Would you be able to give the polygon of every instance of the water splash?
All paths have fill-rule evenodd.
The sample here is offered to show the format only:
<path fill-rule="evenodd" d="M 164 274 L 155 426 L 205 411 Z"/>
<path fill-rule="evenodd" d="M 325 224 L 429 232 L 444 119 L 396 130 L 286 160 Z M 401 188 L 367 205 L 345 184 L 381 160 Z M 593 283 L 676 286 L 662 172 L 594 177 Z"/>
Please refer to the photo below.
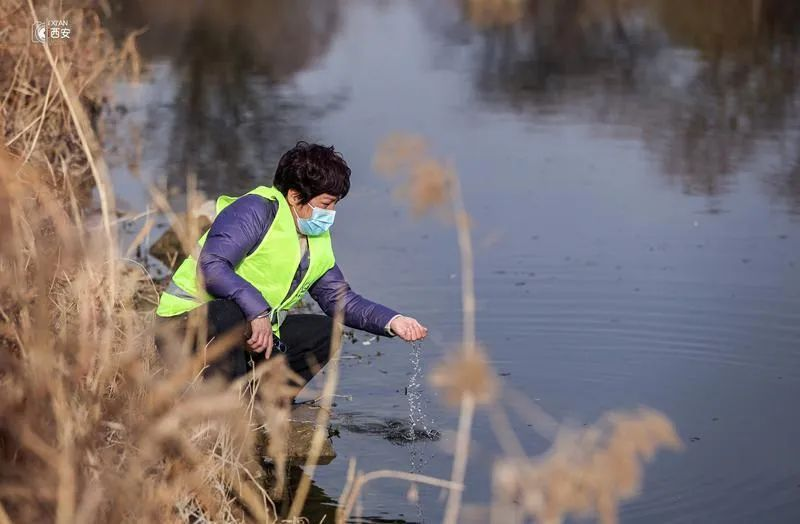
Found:
<path fill-rule="evenodd" d="M 422 393 L 422 376 L 421 353 L 421 342 L 413 342 L 410 354 L 410 359 L 412 370 L 409 380 L 409 384 L 407 388 L 407 395 L 409 407 L 409 416 L 410 426 L 406 437 L 408 440 L 415 441 L 421 439 L 432 439 L 438 436 L 437 432 L 429 428 L 425 417 Z"/>
<path fill-rule="evenodd" d="M 439 435 L 436 430 L 429 428 L 425 415 L 422 384 L 421 345 L 419 341 L 411 343 L 412 349 L 410 353 L 410 359 L 412 370 L 409 380 L 409 384 L 406 391 L 409 405 L 409 430 L 405 437 L 410 441 L 409 456 L 411 473 L 420 473 L 430 457 L 425 457 L 418 443 L 419 440 L 437 440 Z M 415 502 L 419 521 L 424 522 L 422 506 L 418 497 Z"/>
<path fill-rule="evenodd" d="M 352 433 L 379 436 L 391 443 L 398 446 L 412 446 L 419 441 L 437 441 L 442 436 L 435 429 L 426 434 L 422 429 L 412 430 L 407 419 L 400 420 L 391 418 L 375 418 L 358 414 L 348 414 L 339 412 L 335 415 L 340 421 L 336 427 Z M 413 439 L 409 438 L 409 431 L 415 432 Z"/>

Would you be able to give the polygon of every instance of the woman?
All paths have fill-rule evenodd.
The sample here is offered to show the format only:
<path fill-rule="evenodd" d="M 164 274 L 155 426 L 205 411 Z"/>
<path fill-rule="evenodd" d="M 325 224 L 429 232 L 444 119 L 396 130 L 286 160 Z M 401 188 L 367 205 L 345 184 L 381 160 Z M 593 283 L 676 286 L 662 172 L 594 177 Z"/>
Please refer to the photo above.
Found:
<path fill-rule="evenodd" d="M 202 247 L 198 262 L 189 256 L 176 271 L 168 288 L 162 294 L 156 314 L 161 317 L 185 320 L 188 312 L 204 303 L 208 304 L 209 338 L 235 329 L 241 331 L 241 340 L 213 368 L 235 379 L 272 354 L 277 335 L 281 343 L 277 349 L 286 352 L 289 366 L 307 381 L 328 362 L 333 315 L 341 304 L 345 325 L 381 336 L 398 336 L 407 341 L 415 341 L 426 337 L 427 329 L 416 320 L 364 298 L 352 291 L 335 261 L 329 232 L 338 202 L 347 195 L 350 185 L 350 169 L 335 148 L 300 142 L 280 159 L 271 188 L 262 186 L 239 198 L 221 196 L 217 202 L 217 215 L 208 232 L 199 240 Z M 302 297 L 308 291 L 326 315 L 302 314 L 285 315 Z"/>

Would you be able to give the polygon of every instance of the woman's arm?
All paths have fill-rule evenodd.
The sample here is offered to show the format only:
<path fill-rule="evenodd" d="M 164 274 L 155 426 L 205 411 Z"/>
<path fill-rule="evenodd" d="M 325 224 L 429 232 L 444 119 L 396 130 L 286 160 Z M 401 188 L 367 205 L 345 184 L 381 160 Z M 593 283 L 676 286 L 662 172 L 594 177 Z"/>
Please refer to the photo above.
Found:
<path fill-rule="evenodd" d="M 274 203 L 257 195 L 246 195 L 233 202 L 218 215 L 213 222 L 199 257 L 199 270 L 204 280 L 207 292 L 217 298 L 233 300 L 240 308 L 248 320 L 252 320 L 261 314 L 270 310 L 270 306 L 258 290 L 243 278 L 236 274 L 234 268 L 259 245 L 274 219 L 276 211 Z"/>
<path fill-rule="evenodd" d="M 391 321 L 400 314 L 390 308 L 366 299 L 352 290 L 338 266 L 334 264 L 334 267 L 327 271 L 308 291 L 325 313 L 330 316 L 335 316 L 337 300 L 341 297 L 344 314 L 344 324 L 350 327 L 383 336 L 390 336 L 394 335 L 388 328 Z"/>

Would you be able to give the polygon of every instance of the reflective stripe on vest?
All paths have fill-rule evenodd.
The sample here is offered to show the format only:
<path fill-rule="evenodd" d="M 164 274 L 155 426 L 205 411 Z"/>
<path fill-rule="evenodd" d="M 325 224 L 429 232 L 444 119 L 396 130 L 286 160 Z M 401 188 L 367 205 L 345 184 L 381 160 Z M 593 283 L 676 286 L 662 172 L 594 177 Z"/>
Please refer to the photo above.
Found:
<path fill-rule="evenodd" d="M 273 309 L 273 331 L 279 333 L 277 320 L 285 316 L 281 313 L 291 308 L 324 273 L 334 266 L 335 261 L 329 233 L 313 237 L 308 237 L 309 265 L 304 277 L 291 296 L 287 296 L 300 261 L 300 243 L 292 214 L 287 201 L 279 191 L 271 187 L 260 186 L 249 193 L 274 201 L 279 205 L 272 224 L 259 245 L 236 266 L 235 272 L 255 287 Z M 176 316 L 187 312 L 214 298 L 199 288 L 197 274 L 197 263 L 193 256 L 188 256 L 173 275 L 172 284 L 162 293 L 156 314 L 163 317 Z M 239 197 L 221 196 L 217 201 L 217 215 Z M 200 247 L 204 244 L 207 232 L 199 240 Z"/>
<path fill-rule="evenodd" d="M 190 294 L 179 287 L 174 281 L 170 281 L 169 285 L 167 287 L 164 292 L 176 297 L 188 300 L 195 300 L 195 297 Z"/>

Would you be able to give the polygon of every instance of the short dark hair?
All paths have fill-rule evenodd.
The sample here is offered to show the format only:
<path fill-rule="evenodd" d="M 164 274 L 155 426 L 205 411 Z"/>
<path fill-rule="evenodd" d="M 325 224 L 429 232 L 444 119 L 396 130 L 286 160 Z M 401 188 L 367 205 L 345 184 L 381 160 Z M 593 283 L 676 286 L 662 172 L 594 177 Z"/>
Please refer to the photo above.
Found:
<path fill-rule="evenodd" d="M 335 196 L 339 199 L 345 198 L 349 190 L 351 170 L 339 152 L 335 151 L 333 146 L 329 147 L 317 144 L 311 144 L 301 141 L 283 155 L 278 163 L 273 182 L 273 186 L 286 196 L 289 189 L 294 189 L 299 192 L 302 203 L 306 203 L 315 196 L 325 193 Z"/>

